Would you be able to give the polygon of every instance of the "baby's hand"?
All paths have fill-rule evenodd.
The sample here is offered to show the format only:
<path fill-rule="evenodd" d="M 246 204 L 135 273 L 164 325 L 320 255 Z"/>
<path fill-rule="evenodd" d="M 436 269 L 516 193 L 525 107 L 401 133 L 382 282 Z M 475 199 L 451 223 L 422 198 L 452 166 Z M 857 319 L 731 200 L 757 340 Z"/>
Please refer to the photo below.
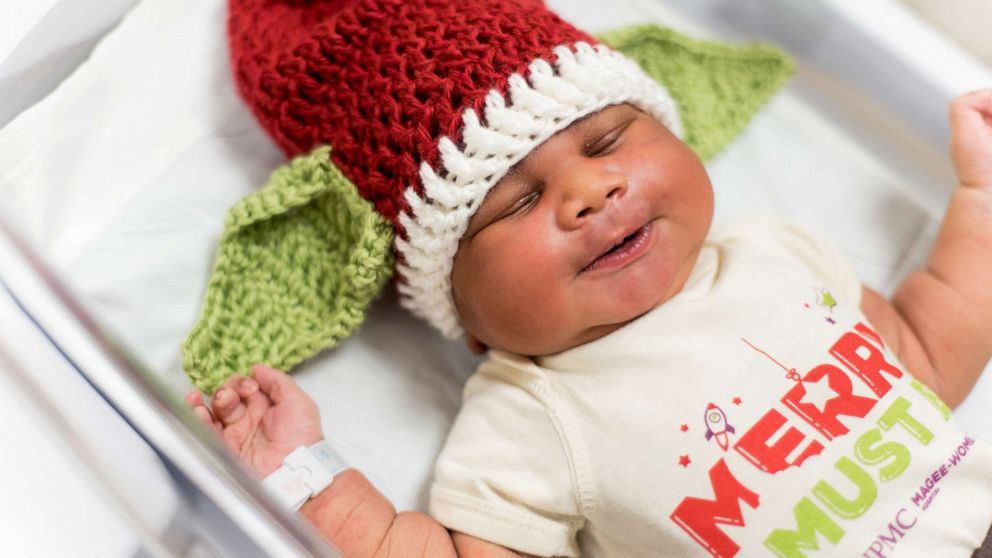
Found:
<path fill-rule="evenodd" d="M 950 122 L 952 134 L 950 152 L 955 171 L 961 184 L 965 186 L 992 188 L 992 89 L 986 89 L 959 96 L 950 105 Z"/>
<path fill-rule="evenodd" d="M 261 479 L 277 469 L 285 457 L 300 445 L 309 446 L 323 439 L 319 413 L 316 405 L 286 373 L 261 365 L 254 365 L 251 378 L 238 375 L 230 377 L 214 395 L 208 408 L 204 403 L 202 394 L 194 389 L 187 393 L 185 402 L 202 421 L 218 433 L 226 445 L 242 459 Z"/>

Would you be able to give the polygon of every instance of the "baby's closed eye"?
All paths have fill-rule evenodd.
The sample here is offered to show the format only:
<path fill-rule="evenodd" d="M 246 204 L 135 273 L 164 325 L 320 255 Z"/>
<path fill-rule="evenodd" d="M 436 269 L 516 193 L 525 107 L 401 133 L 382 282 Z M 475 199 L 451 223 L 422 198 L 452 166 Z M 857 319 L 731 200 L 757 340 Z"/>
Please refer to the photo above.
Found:
<path fill-rule="evenodd" d="M 496 220 L 502 219 L 516 215 L 525 212 L 536 204 L 541 195 L 542 187 L 538 186 L 534 186 L 527 192 L 514 201 L 507 209 L 498 216 Z"/>
<path fill-rule="evenodd" d="M 627 122 L 622 125 L 615 128 L 600 136 L 595 140 L 591 142 L 585 142 L 583 145 L 582 154 L 586 157 L 597 157 L 606 155 L 612 152 L 619 146 L 620 140 L 629 123 Z"/>

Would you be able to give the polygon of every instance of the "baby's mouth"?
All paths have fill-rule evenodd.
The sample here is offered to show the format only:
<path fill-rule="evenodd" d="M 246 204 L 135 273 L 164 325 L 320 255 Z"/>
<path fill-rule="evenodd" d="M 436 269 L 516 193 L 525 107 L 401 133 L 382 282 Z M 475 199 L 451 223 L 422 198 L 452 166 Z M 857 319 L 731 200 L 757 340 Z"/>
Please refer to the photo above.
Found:
<path fill-rule="evenodd" d="M 624 237 L 582 269 L 582 273 L 598 269 L 610 269 L 621 268 L 641 256 L 650 245 L 652 221 L 643 226 Z"/>

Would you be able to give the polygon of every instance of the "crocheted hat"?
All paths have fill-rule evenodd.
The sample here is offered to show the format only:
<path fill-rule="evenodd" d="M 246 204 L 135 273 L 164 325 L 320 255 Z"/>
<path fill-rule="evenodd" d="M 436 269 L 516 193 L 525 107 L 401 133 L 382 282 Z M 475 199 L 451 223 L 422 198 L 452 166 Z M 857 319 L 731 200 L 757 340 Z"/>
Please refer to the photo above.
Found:
<path fill-rule="evenodd" d="M 629 102 L 656 117 L 679 136 L 682 127 L 670 94 L 632 62 L 559 18 L 536 0 L 370 0 L 314 2 L 259 0 L 235 0 L 231 2 L 230 38 L 239 89 L 264 127 L 288 155 L 304 154 L 319 144 L 330 144 L 332 161 L 396 231 L 397 270 L 402 304 L 450 337 L 461 333 L 448 278 L 459 241 L 470 219 L 491 187 L 514 165 L 544 141 L 578 119 L 611 104 Z"/>
<path fill-rule="evenodd" d="M 231 0 L 229 26 L 232 59 L 239 91 L 262 125 L 288 156 L 299 156 L 292 166 L 279 170 L 262 191 L 243 200 L 229 213 L 202 314 L 184 346 L 184 367 L 199 388 L 209 391 L 229 375 L 259 361 L 285 369 L 331 345 L 357 327 L 368 304 L 388 278 L 395 250 L 395 274 L 402 304 L 452 338 L 461 332 L 450 290 L 450 270 L 460 237 L 487 192 L 510 168 L 548 138 L 580 118 L 609 105 L 627 102 L 656 117 L 705 159 L 729 141 L 791 72 L 791 63 L 780 51 L 766 47 L 733 47 L 695 41 L 659 27 L 638 28 L 612 35 L 610 41 L 638 61 L 625 57 L 558 18 L 538 0 L 363 0 L 316 2 L 296 0 Z M 684 129 L 673 95 L 688 119 Z"/>

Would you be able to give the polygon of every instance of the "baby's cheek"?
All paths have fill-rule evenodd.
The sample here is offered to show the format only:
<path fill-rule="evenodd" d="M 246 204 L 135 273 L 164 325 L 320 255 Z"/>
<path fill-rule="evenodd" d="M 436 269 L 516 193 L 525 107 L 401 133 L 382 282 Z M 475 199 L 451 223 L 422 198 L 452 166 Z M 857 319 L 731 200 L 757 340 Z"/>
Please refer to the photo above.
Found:
<path fill-rule="evenodd" d="M 567 244 L 556 245 L 557 237 L 546 230 L 538 216 L 515 221 L 512 227 L 496 227 L 476 236 L 472 246 L 472 258 L 461 262 L 466 265 L 465 276 L 476 282 L 472 289 L 480 323 L 492 338 L 506 341 L 507 346 L 528 346 L 538 339 L 544 339 L 566 328 L 568 317 L 568 287 Z"/>
<path fill-rule="evenodd" d="M 552 263 L 546 252 L 536 251 L 532 256 L 530 263 L 522 266 L 517 277 L 517 283 L 512 292 L 518 316 L 527 318 L 530 327 L 539 330 L 558 329 L 564 326 L 570 313 L 569 302 L 569 282 L 563 281 L 562 275 Z"/>

